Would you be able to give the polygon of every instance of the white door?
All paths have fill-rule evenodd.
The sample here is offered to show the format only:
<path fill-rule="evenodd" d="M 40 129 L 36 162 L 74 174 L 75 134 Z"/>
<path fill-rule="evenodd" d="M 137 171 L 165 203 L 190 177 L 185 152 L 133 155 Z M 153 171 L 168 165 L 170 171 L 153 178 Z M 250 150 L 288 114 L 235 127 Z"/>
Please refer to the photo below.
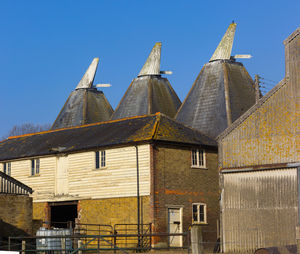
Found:
<path fill-rule="evenodd" d="M 169 233 L 182 233 L 182 226 L 181 213 L 181 209 L 179 208 L 168 208 L 168 223 Z M 169 245 L 173 247 L 182 247 L 182 236 L 169 236 Z"/>
<path fill-rule="evenodd" d="M 61 157 L 57 157 L 56 173 L 55 190 L 55 194 L 58 195 L 67 195 L 68 193 L 68 157 L 66 156 L 59 156 Z"/>

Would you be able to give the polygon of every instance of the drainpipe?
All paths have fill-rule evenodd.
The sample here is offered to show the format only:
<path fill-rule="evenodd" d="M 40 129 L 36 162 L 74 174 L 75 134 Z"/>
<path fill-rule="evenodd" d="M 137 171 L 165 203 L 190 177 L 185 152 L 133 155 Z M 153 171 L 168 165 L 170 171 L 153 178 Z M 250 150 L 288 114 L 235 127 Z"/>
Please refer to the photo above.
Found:
<path fill-rule="evenodd" d="M 136 151 L 136 160 L 137 176 L 137 223 L 138 239 L 138 248 L 140 248 L 140 201 L 139 184 L 139 170 L 138 153 L 138 149 L 137 145 L 135 145 Z M 140 251 L 139 249 L 138 252 Z"/>
<path fill-rule="evenodd" d="M 297 185 L 298 193 L 297 197 L 298 203 L 298 223 L 296 227 L 296 237 L 297 249 L 297 253 L 299 254 L 300 252 L 300 167 L 297 167 Z"/>

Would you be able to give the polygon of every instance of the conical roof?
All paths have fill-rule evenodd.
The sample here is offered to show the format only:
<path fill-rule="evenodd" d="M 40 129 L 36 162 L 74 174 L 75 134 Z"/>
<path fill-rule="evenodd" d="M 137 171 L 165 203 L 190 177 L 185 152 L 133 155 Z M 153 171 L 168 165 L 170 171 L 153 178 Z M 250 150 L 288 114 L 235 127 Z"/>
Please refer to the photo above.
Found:
<path fill-rule="evenodd" d="M 160 65 L 161 47 L 161 43 L 156 43 L 151 52 L 146 62 L 140 72 L 137 78 L 133 80 L 115 111 L 111 119 L 118 119 L 128 117 L 144 115 L 149 115 L 158 112 L 164 113 L 170 117 L 174 117 L 181 103 L 181 102 L 168 80 L 168 79 L 161 77 Z"/>
<path fill-rule="evenodd" d="M 107 100 L 103 92 L 97 90 L 94 86 L 93 88 L 93 83 L 99 60 L 97 57 L 92 62 L 85 74 L 79 83 L 74 91 L 72 91 L 51 128 L 52 130 L 62 128 L 75 126 L 79 126 L 85 124 L 105 121 L 109 120 L 113 112 L 113 110 L 110 104 Z"/>
<path fill-rule="evenodd" d="M 176 120 L 188 126 L 198 130 L 211 137 L 215 138 L 254 104 L 255 104 L 255 92 L 254 83 L 244 66 L 230 57 L 235 28 L 235 24 L 231 24 L 214 54 L 209 63 L 205 64 L 194 83 L 192 87 L 177 113 Z"/>

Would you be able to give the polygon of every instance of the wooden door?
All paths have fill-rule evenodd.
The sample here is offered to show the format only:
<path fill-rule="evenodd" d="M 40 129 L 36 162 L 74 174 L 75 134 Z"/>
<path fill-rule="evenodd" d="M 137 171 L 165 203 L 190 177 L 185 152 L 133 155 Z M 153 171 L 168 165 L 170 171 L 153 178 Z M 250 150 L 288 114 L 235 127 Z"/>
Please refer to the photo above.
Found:
<path fill-rule="evenodd" d="M 68 193 L 68 157 L 66 156 L 59 156 L 61 157 L 57 157 L 56 173 L 55 192 L 56 195 L 67 195 Z"/>
<path fill-rule="evenodd" d="M 181 209 L 179 208 L 168 208 L 168 223 L 169 233 L 182 233 L 182 226 L 181 213 Z M 169 245 L 173 247 L 182 247 L 182 236 L 169 236 Z"/>

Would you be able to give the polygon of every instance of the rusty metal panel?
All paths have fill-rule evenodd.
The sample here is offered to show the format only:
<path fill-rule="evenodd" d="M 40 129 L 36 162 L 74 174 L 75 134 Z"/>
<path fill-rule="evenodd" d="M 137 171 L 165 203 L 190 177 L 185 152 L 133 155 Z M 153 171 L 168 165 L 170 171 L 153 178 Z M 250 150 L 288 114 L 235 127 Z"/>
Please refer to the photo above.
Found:
<path fill-rule="evenodd" d="M 281 163 L 288 163 L 300 160 L 299 145 L 299 132 L 296 132 L 297 119 L 294 105 L 295 101 L 287 84 L 284 84 L 254 112 L 243 121 L 235 129 L 222 139 L 220 140 L 219 144 L 222 148 L 223 153 L 222 156 L 223 159 L 220 164 L 222 168 L 249 166 L 250 165 L 257 165 Z"/>
<path fill-rule="evenodd" d="M 253 251 L 259 248 L 277 246 L 282 246 L 291 245 L 296 243 L 295 230 L 297 223 L 298 204 L 297 201 L 297 168 L 271 170 L 248 172 L 223 174 L 224 183 L 224 189 L 222 197 L 222 240 L 225 252 L 240 252 Z"/>
<path fill-rule="evenodd" d="M 248 111 L 219 136 L 219 144 L 220 150 L 224 152 L 220 157 L 224 158 L 219 163 L 221 168 L 229 168 L 258 165 L 284 163 L 288 163 L 300 161 L 300 91 L 299 87 L 300 59 L 300 27 L 285 40 L 286 68 L 286 77 L 269 92 L 269 93 L 259 100 L 257 104 Z"/>

